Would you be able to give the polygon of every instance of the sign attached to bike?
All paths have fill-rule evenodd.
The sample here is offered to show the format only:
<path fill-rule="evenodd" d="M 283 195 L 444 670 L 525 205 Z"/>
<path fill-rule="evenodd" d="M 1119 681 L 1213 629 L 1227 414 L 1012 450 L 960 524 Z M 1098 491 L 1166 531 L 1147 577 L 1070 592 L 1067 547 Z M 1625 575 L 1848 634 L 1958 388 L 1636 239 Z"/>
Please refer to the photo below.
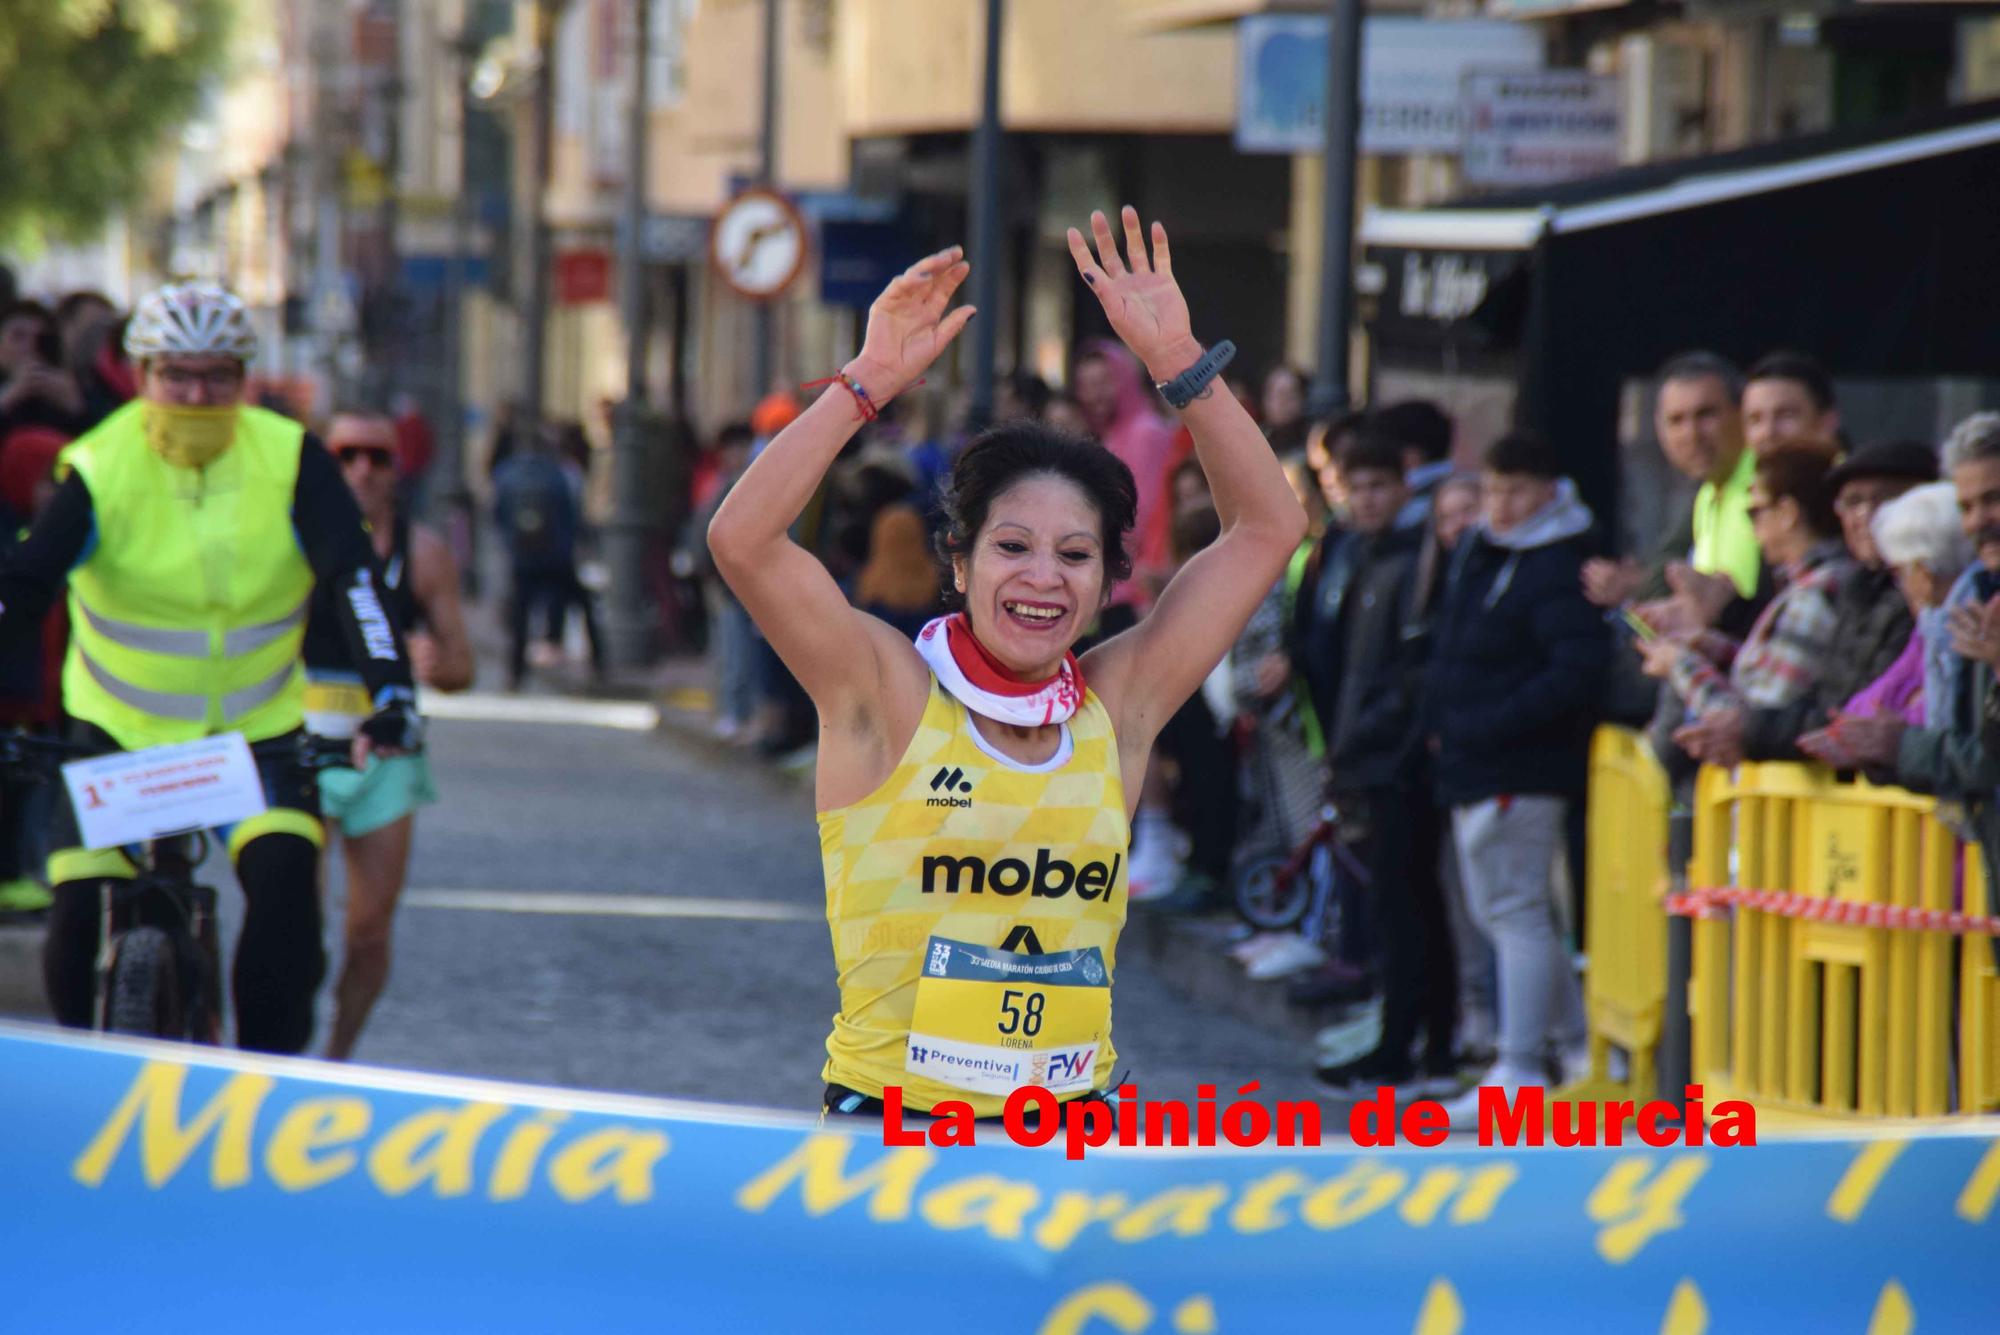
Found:
<path fill-rule="evenodd" d="M 116 848 L 178 833 L 236 823 L 267 810 L 263 786 L 249 747 L 242 735 L 233 733 L 190 742 L 106 755 L 63 765 L 63 773 L 85 847 L 92 849 Z"/>

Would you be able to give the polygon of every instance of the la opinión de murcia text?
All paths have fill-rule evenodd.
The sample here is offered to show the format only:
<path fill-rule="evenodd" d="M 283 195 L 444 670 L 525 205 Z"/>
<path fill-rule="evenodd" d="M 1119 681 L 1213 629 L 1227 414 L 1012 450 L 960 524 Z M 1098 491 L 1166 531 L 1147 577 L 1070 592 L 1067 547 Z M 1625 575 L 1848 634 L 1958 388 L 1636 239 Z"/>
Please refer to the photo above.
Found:
<path fill-rule="evenodd" d="M 1280 1100 L 1269 1106 L 1254 1099 L 1259 1082 L 1240 1087 L 1232 1101 L 1219 1101 L 1215 1085 L 1198 1085 L 1195 1101 L 1141 1099 L 1134 1084 L 1118 1085 L 1115 1098 L 1062 1101 L 1046 1086 L 1019 1086 L 1006 1099 L 1000 1121 L 1006 1138 L 1016 1145 L 1042 1148 L 1061 1138 L 1067 1158 L 1079 1159 L 1096 1147 L 1320 1146 L 1325 1134 L 1321 1105 L 1310 1100 Z M 1657 1149 L 1677 1145 L 1755 1146 L 1757 1110 L 1745 1100 L 1726 1099 L 1705 1110 L 1702 1085 L 1686 1085 L 1683 1102 L 1549 1099 L 1544 1088 L 1530 1085 L 1511 1093 L 1497 1085 L 1479 1088 L 1475 1138 L 1481 1146 L 1576 1147 L 1643 1145 Z M 1385 1085 L 1348 1112 L 1346 1134 L 1357 1147 L 1442 1147 L 1452 1133 L 1451 1118 L 1439 1101 L 1418 1098 L 1404 1103 Z M 883 1144 L 887 1146 L 973 1146 L 979 1122 L 969 1102 L 944 1100 L 906 1126 L 902 1088 L 890 1085 L 883 1090 Z"/>

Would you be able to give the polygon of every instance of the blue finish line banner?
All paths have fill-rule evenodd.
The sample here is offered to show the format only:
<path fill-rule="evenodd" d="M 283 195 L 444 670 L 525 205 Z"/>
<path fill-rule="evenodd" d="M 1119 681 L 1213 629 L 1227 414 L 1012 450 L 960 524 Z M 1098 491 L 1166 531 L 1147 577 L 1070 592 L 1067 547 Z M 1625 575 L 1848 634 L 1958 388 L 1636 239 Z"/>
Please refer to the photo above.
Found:
<path fill-rule="evenodd" d="M 919 1330 L 1047 1332 L 1259 1332 L 1326 1323 L 1348 1330 L 1677 1332 L 1795 1329 L 1892 1332 L 1989 1328 L 1993 1298 L 1982 1278 L 2000 1240 L 2000 1127 L 1989 1121 L 1893 1138 L 1784 1140 L 1767 1133 L 1756 1148 L 1545 1150 L 1096 1151 L 1079 1163 L 1055 1148 L 885 1148 L 870 1130 L 819 1129 L 808 1119 L 360 1069 L 0 1027 L 0 1086 L 7 1108 L 0 1171 L 0 1325 L 12 1330 L 123 1331 L 151 1323 L 216 1331 Z"/>

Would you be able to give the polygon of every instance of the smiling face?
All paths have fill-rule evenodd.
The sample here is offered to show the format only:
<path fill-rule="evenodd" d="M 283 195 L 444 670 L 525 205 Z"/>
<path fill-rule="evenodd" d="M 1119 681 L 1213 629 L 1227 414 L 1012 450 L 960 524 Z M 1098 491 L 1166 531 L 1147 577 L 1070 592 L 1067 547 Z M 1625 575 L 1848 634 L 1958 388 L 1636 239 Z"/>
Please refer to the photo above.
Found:
<path fill-rule="evenodd" d="M 1744 389 L 1742 415 L 1745 438 L 1752 451 L 1762 456 L 1786 445 L 1803 442 L 1832 443 L 1839 427 L 1839 413 L 1832 408 L 1821 410 L 1805 383 L 1787 378 L 1771 377 L 1750 382 Z"/>
<path fill-rule="evenodd" d="M 1956 491 L 1962 531 L 1974 543 L 1978 559 L 1989 572 L 2000 572 L 2000 458 L 1980 458 L 1963 463 L 1953 470 L 1952 478 Z"/>
<path fill-rule="evenodd" d="M 1102 518 L 1087 494 L 1069 479 L 1034 473 L 996 495 L 967 554 L 953 559 L 955 584 L 964 595 L 967 615 L 982 646 L 1003 665 L 1023 678 L 1038 680 L 1055 674 L 1067 652 L 1100 609 L 1105 592 Z"/>

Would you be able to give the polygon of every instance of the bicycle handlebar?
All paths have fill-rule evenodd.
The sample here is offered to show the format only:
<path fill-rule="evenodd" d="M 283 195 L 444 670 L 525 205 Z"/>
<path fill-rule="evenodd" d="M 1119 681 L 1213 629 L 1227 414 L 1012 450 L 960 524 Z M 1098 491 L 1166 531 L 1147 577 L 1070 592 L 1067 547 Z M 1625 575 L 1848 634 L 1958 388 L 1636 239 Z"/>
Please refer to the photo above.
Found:
<path fill-rule="evenodd" d="M 0 772 L 30 778 L 49 778 L 67 762 L 116 753 L 97 746 L 65 739 L 14 732 L 0 733 Z M 344 766 L 351 762 L 351 740 L 297 733 L 248 744 L 253 758 L 260 760 L 289 760 L 301 768 L 314 771 Z"/>

